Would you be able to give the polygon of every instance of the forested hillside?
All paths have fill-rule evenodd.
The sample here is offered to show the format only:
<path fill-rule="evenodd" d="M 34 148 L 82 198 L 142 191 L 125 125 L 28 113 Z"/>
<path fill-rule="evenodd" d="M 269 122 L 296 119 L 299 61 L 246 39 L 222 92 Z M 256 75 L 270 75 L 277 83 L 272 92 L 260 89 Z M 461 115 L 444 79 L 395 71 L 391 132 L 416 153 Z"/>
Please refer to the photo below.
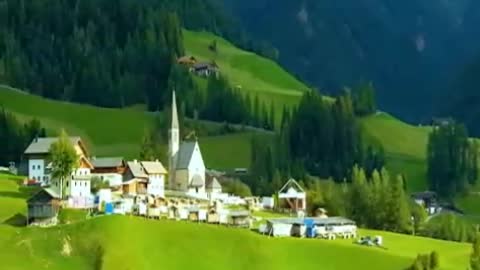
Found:
<path fill-rule="evenodd" d="M 246 28 L 258 37 L 272 42 L 280 51 L 280 62 L 309 82 L 325 91 L 339 91 L 343 86 L 353 85 L 362 80 L 372 80 L 377 88 L 381 108 L 409 120 L 423 120 L 433 113 L 432 105 L 445 91 L 447 85 L 480 45 L 477 28 L 480 17 L 480 8 L 478 1 L 468 0 L 444 1 L 420 1 L 412 0 L 402 1 L 380 0 L 369 1 L 363 0 L 320 1 L 312 0 L 301 1 L 287 0 L 261 0 L 255 1 L 225 0 L 232 12 L 240 17 Z"/>
<path fill-rule="evenodd" d="M 56 0 L 34 1 L 0 0 L 0 82 L 39 95 L 55 99 L 91 104 L 106 107 L 122 107 L 139 103 L 146 103 L 149 110 L 160 110 L 168 99 L 167 91 L 171 70 L 176 58 L 184 54 L 182 31 L 183 26 L 193 29 L 210 31 L 227 37 L 240 46 L 259 51 L 266 51 L 255 45 L 229 17 L 224 15 L 222 9 L 212 1 L 195 0 L 173 1 L 175 0 L 147 1 L 125 0 Z"/>

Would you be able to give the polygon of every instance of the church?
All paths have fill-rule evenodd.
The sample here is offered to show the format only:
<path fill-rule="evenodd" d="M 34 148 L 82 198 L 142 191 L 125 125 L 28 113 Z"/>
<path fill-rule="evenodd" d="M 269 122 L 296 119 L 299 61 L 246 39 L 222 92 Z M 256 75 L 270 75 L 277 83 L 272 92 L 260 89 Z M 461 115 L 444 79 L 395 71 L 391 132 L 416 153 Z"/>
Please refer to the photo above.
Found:
<path fill-rule="evenodd" d="M 207 198 L 206 185 L 206 170 L 199 144 L 197 141 L 184 141 L 180 142 L 180 133 L 175 92 L 173 92 L 172 99 L 172 112 L 171 127 L 169 133 L 169 151 L 168 155 L 169 161 L 169 189 L 176 191 L 184 192 L 188 195 L 193 197 L 205 199 Z"/>

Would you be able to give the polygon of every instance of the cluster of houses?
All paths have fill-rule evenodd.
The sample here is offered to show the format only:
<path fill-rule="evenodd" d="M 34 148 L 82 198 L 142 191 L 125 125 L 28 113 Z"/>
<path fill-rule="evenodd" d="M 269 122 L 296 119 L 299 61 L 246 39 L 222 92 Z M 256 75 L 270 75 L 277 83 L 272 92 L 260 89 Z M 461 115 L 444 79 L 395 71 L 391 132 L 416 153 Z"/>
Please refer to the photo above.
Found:
<path fill-rule="evenodd" d="M 52 176 L 52 166 L 49 149 L 59 139 L 55 138 L 35 138 L 23 153 L 28 166 L 28 183 L 36 183 L 42 186 L 41 190 L 27 201 L 28 209 L 28 222 L 32 225 L 49 225 L 56 224 L 59 211 L 63 208 L 96 209 L 106 214 L 129 214 L 158 219 L 162 218 L 231 225 L 241 227 L 251 227 L 254 220 L 250 210 L 263 209 L 271 209 L 275 206 L 290 213 L 297 213 L 296 218 L 267 219 L 267 226 L 260 231 L 273 236 L 314 236 L 331 239 L 338 236 L 347 237 L 354 236 L 356 232 L 355 222 L 340 218 L 328 218 L 325 213 L 315 218 L 304 218 L 306 210 L 306 193 L 295 180 L 291 179 L 279 190 L 277 202 L 272 197 L 256 198 L 240 198 L 223 192 L 219 179 L 220 173 L 206 169 L 198 141 L 180 141 L 180 136 L 175 93 L 173 93 L 171 126 L 169 131 L 168 168 L 159 161 L 127 160 L 120 157 L 91 157 L 85 144 L 80 137 L 71 137 L 70 141 L 77 154 L 78 160 L 78 167 L 74 169 L 70 177 L 61 181 Z M 103 187 L 92 193 L 92 186 L 101 182 Z M 244 211 L 230 205 L 243 205 Z"/>

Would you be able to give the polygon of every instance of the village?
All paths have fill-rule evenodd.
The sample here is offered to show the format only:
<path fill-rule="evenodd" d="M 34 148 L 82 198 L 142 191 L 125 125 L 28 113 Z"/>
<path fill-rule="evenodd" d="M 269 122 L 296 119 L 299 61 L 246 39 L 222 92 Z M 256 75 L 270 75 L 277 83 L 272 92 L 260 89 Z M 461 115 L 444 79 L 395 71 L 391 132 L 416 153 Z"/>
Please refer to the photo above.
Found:
<path fill-rule="evenodd" d="M 325 209 L 318 209 L 315 217 L 306 217 L 306 191 L 293 179 L 288 179 L 278 192 L 278 196 L 266 197 L 240 197 L 222 192 L 221 179 L 225 173 L 206 169 L 198 141 L 181 141 L 178 119 L 175 93 L 173 93 L 171 126 L 169 133 L 168 165 L 167 169 L 159 160 L 150 161 L 136 160 L 127 161 L 120 157 L 90 157 L 88 149 L 80 137 L 70 137 L 69 139 L 77 154 L 79 165 L 67 179 L 60 180 L 53 177 L 49 150 L 52 144 L 56 142 L 58 138 L 35 138 L 23 153 L 28 165 L 28 177 L 24 185 L 40 185 L 42 189 L 28 200 L 27 226 L 45 226 L 57 225 L 59 212 L 66 208 L 87 210 L 95 215 L 132 215 L 152 219 L 164 219 L 199 222 L 254 229 L 260 233 L 276 237 L 287 236 L 331 239 L 340 238 L 356 238 L 357 228 L 355 222 L 342 217 L 328 217 Z M 264 219 L 254 215 L 256 211 L 271 211 L 275 210 L 286 214 L 281 217 Z M 92 193 L 92 181 L 104 182 L 106 186 Z"/>

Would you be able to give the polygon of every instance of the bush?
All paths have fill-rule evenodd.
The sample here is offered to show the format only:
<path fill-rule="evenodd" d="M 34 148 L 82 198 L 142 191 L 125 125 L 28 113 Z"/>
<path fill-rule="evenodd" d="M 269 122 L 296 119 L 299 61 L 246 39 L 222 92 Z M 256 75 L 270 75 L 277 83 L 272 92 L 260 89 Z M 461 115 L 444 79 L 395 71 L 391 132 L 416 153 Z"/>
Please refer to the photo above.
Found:
<path fill-rule="evenodd" d="M 435 270 L 439 269 L 439 257 L 438 252 L 434 251 L 429 254 L 419 254 L 416 258 L 412 265 L 405 270 Z"/>

